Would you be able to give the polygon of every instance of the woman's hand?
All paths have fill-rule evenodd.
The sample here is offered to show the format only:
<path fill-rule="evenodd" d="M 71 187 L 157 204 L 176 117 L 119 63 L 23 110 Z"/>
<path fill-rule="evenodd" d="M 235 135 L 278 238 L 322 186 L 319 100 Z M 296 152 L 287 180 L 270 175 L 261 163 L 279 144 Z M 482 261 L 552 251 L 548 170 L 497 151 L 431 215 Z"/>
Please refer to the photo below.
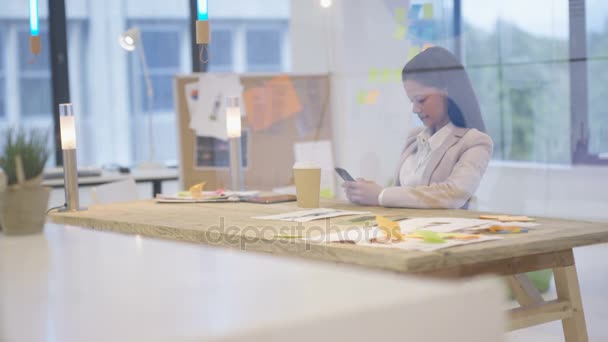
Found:
<path fill-rule="evenodd" d="M 382 186 L 372 181 L 370 181 L 360 178 L 359 177 L 356 181 L 352 182 L 344 182 L 342 186 L 345 190 L 346 195 L 348 199 L 352 202 L 360 205 L 375 206 L 379 206 L 379 200 L 378 198 L 381 192 L 384 190 Z"/>

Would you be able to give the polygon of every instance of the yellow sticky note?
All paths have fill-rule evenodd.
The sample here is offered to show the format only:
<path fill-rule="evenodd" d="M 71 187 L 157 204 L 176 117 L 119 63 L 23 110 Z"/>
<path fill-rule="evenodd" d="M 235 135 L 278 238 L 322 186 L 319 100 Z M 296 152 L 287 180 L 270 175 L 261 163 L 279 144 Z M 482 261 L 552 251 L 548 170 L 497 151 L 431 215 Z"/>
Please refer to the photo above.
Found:
<path fill-rule="evenodd" d="M 192 186 L 189 188 L 190 196 L 195 199 L 201 198 L 203 195 L 203 190 L 206 184 L 206 182 L 202 182 Z"/>
<path fill-rule="evenodd" d="M 407 35 L 408 30 L 408 26 L 401 24 L 397 24 L 397 26 L 393 35 L 393 38 L 397 40 L 404 40 Z"/>
<path fill-rule="evenodd" d="M 378 75 L 379 73 L 377 69 L 373 68 L 371 70 L 370 68 L 368 79 L 369 77 L 369 82 L 373 83 L 378 81 Z"/>
<path fill-rule="evenodd" d="M 387 238 L 392 240 L 403 241 L 404 237 L 401 231 L 399 223 L 388 219 L 382 216 L 376 216 L 376 222 L 378 226 L 385 234 Z"/>
<path fill-rule="evenodd" d="M 423 18 L 426 19 L 432 19 L 434 15 L 434 8 L 432 3 L 428 3 L 423 5 Z"/>
<path fill-rule="evenodd" d="M 406 9 L 403 7 L 400 7 L 396 8 L 394 13 L 395 19 L 397 22 L 401 23 L 405 22 L 406 16 Z"/>
<path fill-rule="evenodd" d="M 410 60 L 414 58 L 414 57 L 420 53 L 420 48 L 416 46 L 413 46 L 409 48 L 408 55 L 408 60 Z"/>

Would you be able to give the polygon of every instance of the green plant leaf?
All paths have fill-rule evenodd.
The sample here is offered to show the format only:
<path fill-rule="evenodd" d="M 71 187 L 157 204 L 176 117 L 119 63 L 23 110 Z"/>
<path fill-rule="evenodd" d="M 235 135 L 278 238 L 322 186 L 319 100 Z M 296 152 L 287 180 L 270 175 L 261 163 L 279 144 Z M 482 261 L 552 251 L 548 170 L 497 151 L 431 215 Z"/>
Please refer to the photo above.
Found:
<path fill-rule="evenodd" d="M 32 179 L 38 177 L 43 171 L 50 154 L 48 146 L 49 135 L 48 130 L 33 128 L 29 129 L 19 128 L 9 128 L 3 132 L 5 139 L 1 151 L 0 162 L 0 166 L 7 175 L 9 185 L 13 185 L 17 183 L 16 170 L 16 156 L 21 156 L 23 163 L 26 180 Z"/>

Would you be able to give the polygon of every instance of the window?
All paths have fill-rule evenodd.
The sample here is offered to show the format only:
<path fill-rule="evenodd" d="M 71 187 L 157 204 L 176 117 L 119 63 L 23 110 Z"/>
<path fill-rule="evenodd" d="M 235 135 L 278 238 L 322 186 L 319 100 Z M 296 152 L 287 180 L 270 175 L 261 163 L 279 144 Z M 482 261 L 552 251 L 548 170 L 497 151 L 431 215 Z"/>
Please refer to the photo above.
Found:
<path fill-rule="evenodd" d="M 40 32 L 42 46 L 41 53 L 37 56 L 32 56 L 29 50 L 29 32 L 25 26 L 18 29 L 17 37 L 19 65 L 18 81 L 19 85 L 20 113 L 22 117 L 36 117 L 45 116 L 50 119 L 52 114 L 51 99 L 51 75 L 49 62 L 49 45 L 48 34 L 45 30 Z"/>
<path fill-rule="evenodd" d="M 246 39 L 247 49 L 246 47 L 247 70 L 255 72 L 258 71 L 281 71 L 282 67 L 282 39 L 283 31 L 279 28 L 251 28 L 247 30 Z"/>
<path fill-rule="evenodd" d="M 4 32 L 0 25 L 0 119 L 4 119 L 6 116 L 6 89 L 5 82 L 6 84 L 5 75 L 5 53 L 6 55 Z"/>
<path fill-rule="evenodd" d="M 608 8 L 603 1 L 593 0 L 589 0 L 587 6 L 587 39 L 588 69 L 589 97 L 588 95 L 589 107 L 589 125 L 588 152 L 593 155 L 599 155 L 604 159 L 608 159 L 608 107 L 605 102 L 608 97 L 608 89 L 606 85 L 608 81 Z"/>
<path fill-rule="evenodd" d="M 181 33 L 179 29 L 158 27 L 142 26 L 141 37 L 154 95 L 154 100 L 152 108 L 153 113 L 173 111 L 173 75 L 180 73 L 180 55 Z M 136 103 L 132 103 L 135 109 L 147 113 L 148 109 L 147 86 L 139 56 L 136 51 L 131 55 L 132 69 L 136 77 L 134 81 L 137 84 L 135 88 L 140 90 Z"/>
<path fill-rule="evenodd" d="M 469 0 L 464 0 L 462 13 L 464 54 L 463 59 L 478 97 L 487 128 L 495 143 L 494 159 L 537 162 L 567 163 L 571 160 L 570 123 L 568 17 L 568 1 L 539 0 L 532 5 L 527 1 L 519 0 L 506 2 L 494 0 L 483 4 Z M 549 13 L 541 18 L 534 13 Z"/>
<path fill-rule="evenodd" d="M 233 32 L 229 29 L 212 29 L 211 36 L 211 42 L 209 46 L 210 57 L 209 66 L 209 71 L 216 72 L 230 72 L 234 70 L 233 59 Z"/>

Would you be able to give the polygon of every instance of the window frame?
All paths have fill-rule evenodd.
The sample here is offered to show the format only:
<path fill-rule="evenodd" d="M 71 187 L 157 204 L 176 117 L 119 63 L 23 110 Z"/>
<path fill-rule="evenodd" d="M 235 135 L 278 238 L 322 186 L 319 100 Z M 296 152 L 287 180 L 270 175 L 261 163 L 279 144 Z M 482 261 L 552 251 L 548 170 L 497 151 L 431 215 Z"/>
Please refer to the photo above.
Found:
<path fill-rule="evenodd" d="M 243 36 L 244 34 L 244 50 L 245 54 L 244 58 L 245 70 L 248 72 L 282 72 L 286 71 L 286 61 L 287 55 L 286 51 L 289 47 L 287 45 L 287 40 L 289 24 L 288 21 L 282 20 L 274 20 L 272 21 L 249 21 L 245 22 Z M 249 42 L 247 38 L 248 33 L 252 31 L 277 31 L 279 34 L 279 61 L 277 65 L 273 64 L 253 64 L 249 62 L 248 46 Z"/>

